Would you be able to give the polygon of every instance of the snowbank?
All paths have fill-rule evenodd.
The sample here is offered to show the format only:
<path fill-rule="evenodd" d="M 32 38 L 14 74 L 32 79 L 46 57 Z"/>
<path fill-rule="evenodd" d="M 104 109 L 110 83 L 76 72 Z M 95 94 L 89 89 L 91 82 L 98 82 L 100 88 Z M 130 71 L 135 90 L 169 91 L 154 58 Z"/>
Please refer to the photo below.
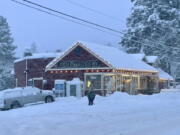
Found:
<path fill-rule="evenodd" d="M 176 89 L 180 89 L 180 85 L 178 85 L 177 84 Z"/>
<path fill-rule="evenodd" d="M 174 89 L 162 89 L 161 92 L 170 92 L 175 93 L 176 92 L 180 92 L 180 89 L 176 88 Z"/>
<path fill-rule="evenodd" d="M 78 99 L 74 97 L 63 98 L 59 98 L 56 102 L 49 104 L 45 104 L 30 106 L 10 111 L 0 112 L 0 127 L 1 135 L 11 135 L 9 134 L 18 135 L 51 135 L 60 135 L 58 134 L 67 135 L 176 135 L 180 134 L 180 128 L 179 130 L 180 120 L 179 114 L 180 112 L 180 93 L 169 92 L 164 92 L 159 94 L 150 96 L 139 95 L 137 96 L 131 96 L 125 93 L 116 93 L 112 95 L 107 97 L 103 97 L 97 96 L 95 100 L 95 106 L 88 106 L 87 97 L 82 98 Z"/>

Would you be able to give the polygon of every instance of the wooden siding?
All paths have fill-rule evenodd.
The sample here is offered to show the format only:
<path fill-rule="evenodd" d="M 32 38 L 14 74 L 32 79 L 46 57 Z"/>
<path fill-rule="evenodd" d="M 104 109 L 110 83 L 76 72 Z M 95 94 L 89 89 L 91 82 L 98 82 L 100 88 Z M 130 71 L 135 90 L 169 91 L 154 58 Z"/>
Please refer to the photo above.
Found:
<path fill-rule="evenodd" d="M 44 70 L 47 64 L 55 58 L 42 59 L 40 58 L 38 59 L 27 59 L 27 72 L 28 72 L 27 74 L 28 80 L 34 78 L 39 78 L 43 76 L 44 74 Z M 26 68 L 26 60 L 25 60 L 18 62 L 14 64 L 15 76 L 17 79 L 17 87 L 25 87 L 26 85 L 26 72 L 25 74 Z M 42 88 L 42 83 L 43 82 L 37 81 L 35 85 L 37 85 L 38 88 Z M 40 82 L 41 84 L 39 84 Z"/>
<path fill-rule="evenodd" d="M 79 46 L 78 46 L 67 55 L 51 68 L 54 69 L 61 69 L 57 66 L 60 65 L 61 62 L 73 61 L 80 62 L 84 62 L 84 63 L 88 61 L 97 61 L 98 63 L 98 67 L 109 67 L 107 65 L 98 59 L 93 55 L 91 54 L 87 51 L 81 47 Z M 97 67 L 93 67 L 95 68 L 97 68 Z M 91 68 L 92 68 L 92 67 L 88 67 Z M 80 66 L 79 68 L 81 68 Z"/>

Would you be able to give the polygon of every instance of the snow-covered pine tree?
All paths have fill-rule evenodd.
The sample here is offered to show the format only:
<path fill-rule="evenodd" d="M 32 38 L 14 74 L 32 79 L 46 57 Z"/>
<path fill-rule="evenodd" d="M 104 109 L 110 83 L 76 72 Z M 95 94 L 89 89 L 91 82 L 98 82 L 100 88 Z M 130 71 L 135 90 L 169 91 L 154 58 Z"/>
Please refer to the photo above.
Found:
<path fill-rule="evenodd" d="M 7 89 L 5 88 L 10 88 L 14 86 L 14 76 L 12 74 L 13 66 L 13 62 L 15 59 L 15 52 L 16 46 L 13 45 L 13 39 L 10 32 L 9 26 L 5 18 L 1 16 L 0 17 L 0 90 Z"/>
<path fill-rule="evenodd" d="M 144 51 L 146 55 L 155 55 L 159 57 L 160 61 L 160 62 L 159 66 L 169 73 L 172 73 L 171 68 L 176 62 L 176 64 L 180 62 L 180 55 L 177 54 L 180 52 L 180 0 L 131 0 L 135 6 L 132 8 L 132 12 L 130 16 L 127 20 L 127 30 L 121 41 L 122 46 L 125 48 L 128 53 L 139 53 L 142 47 L 143 47 Z"/>

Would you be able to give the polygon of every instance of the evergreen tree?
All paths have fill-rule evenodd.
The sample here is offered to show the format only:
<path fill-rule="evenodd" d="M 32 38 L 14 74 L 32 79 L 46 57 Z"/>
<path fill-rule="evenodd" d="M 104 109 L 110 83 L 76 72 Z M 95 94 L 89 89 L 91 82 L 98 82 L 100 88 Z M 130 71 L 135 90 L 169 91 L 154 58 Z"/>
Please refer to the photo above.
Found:
<path fill-rule="evenodd" d="M 134 6 L 132 9 L 132 13 L 128 19 L 127 20 L 127 30 L 121 41 L 122 46 L 125 48 L 128 53 L 139 53 L 142 48 L 146 55 L 155 55 L 159 57 L 160 61 L 160 62 L 159 66 L 166 71 L 170 73 L 171 73 L 175 71 L 171 71 L 173 65 L 174 67 L 174 63 L 180 63 L 180 55 L 177 54 L 180 52 L 180 0 L 130 0 L 133 2 Z"/>
<path fill-rule="evenodd" d="M 13 87 L 14 83 L 14 77 L 12 73 L 13 67 L 13 62 L 15 59 L 15 52 L 16 46 L 13 45 L 13 39 L 10 32 L 9 26 L 5 18 L 1 16 L 0 17 L 0 90 L 2 90 L 8 88 Z"/>

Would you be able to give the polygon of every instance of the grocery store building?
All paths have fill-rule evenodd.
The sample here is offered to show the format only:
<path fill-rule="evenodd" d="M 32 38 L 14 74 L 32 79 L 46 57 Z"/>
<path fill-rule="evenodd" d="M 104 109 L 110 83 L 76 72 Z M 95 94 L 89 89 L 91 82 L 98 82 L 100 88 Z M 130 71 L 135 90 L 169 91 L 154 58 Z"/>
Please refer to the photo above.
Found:
<path fill-rule="evenodd" d="M 18 87 L 24 87 L 27 85 L 33 85 L 39 88 L 44 89 L 53 89 L 55 80 L 61 80 L 59 79 L 67 80 L 71 80 L 74 78 L 78 78 L 84 82 L 84 92 L 90 89 L 89 85 L 93 86 L 93 89 L 99 93 L 110 93 L 116 91 L 122 91 L 127 92 L 131 94 L 144 93 L 152 93 L 159 92 L 158 81 L 159 83 L 159 75 L 157 70 L 151 66 L 145 63 L 140 60 L 135 59 L 131 56 L 125 53 L 117 48 L 91 43 L 79 41 L 71 46 L 71 47 L 62 53 L 50 55 L 50 54 L 35 56 L 31 56 L 20 59 L 15 61 L 15 67 L 16 83 Z"/>

